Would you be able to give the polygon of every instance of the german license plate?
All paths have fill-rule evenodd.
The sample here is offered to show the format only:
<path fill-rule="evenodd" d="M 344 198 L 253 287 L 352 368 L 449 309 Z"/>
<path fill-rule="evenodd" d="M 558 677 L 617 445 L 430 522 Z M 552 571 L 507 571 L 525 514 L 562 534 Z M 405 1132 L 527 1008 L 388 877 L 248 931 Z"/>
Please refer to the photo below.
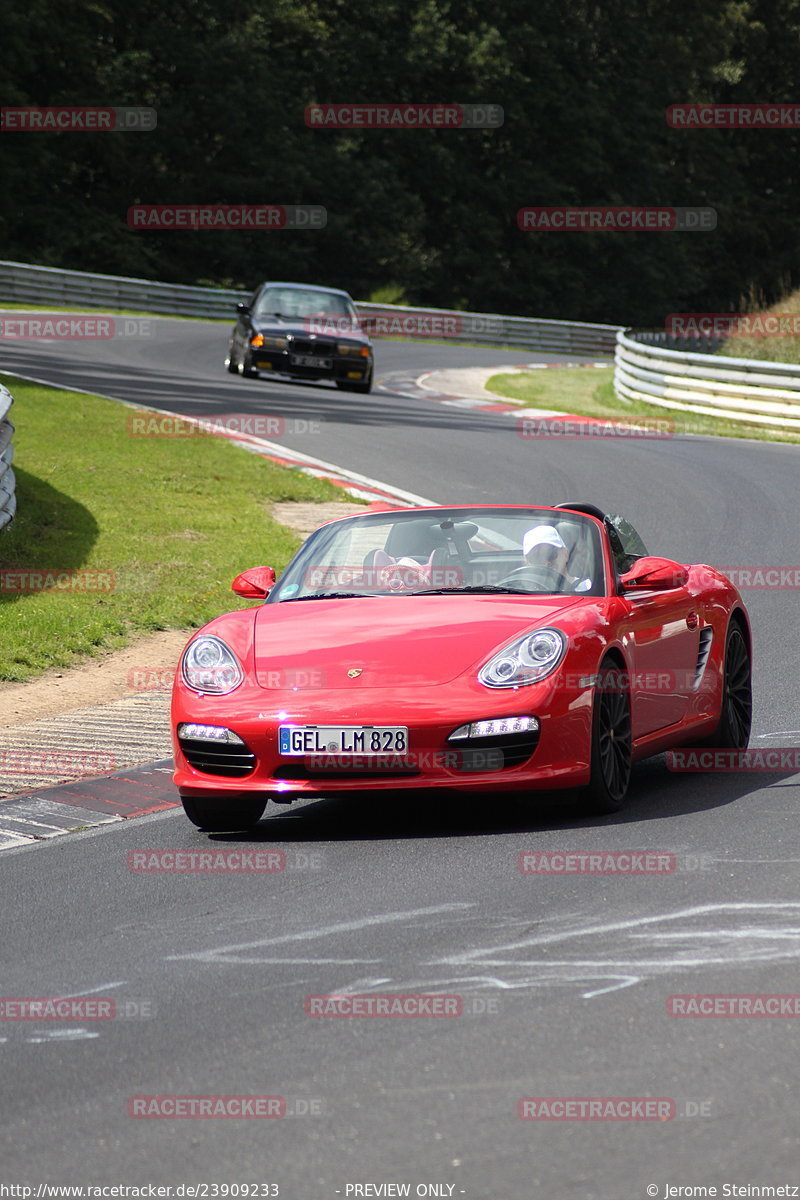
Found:
<path fill-rule="evenodd" d="M 338 726 L 280 725 L 279 730 L 279 754 L 289 756 L 302 756 L 326 754 L 343 755 L 402 754 L 408 750 L 408 727 L 386 726 Z"/>
<path fill-rule="evenodd" d="M 311 368 L 328 369 L 332 369 L 332 359 L 328 358 L 322 358 L 310 355 L 290 354 L 290 363 L 293 365 Z"/>

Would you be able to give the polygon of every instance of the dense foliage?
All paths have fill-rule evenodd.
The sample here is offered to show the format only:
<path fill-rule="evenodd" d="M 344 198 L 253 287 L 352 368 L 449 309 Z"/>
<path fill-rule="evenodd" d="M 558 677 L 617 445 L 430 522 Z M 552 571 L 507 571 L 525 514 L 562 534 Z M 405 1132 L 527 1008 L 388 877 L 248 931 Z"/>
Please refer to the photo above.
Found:
<path fill-rule="evenodd" d="M 800 130 L 671 130 L 664 115 L 669 104 L 688 101 L 800 101 L 800 0 L 571 0 L 255 0 L 241 7 L 216 0 L 33 0 L 15 9 L 5 0 L 0 90 L 3 105 L 150 105 L 158 110 L 158 129 L 148 133 L 6 133 L 0 137 L 0 258 L 173 281 L 248 286 L 265 277 L 313 280 L 349 289 L 356 296 L 529 315 L 660 325 L 668 311 L 723 311 L 775 299 L 800 282 L 800 224 L 797 220 Z M 502 104 L 506 122 L 496 130 L 311 131 L 303 121 L 306 104 L 327 101 L 458 101 Z M 708 233 L 522 233 L 515 212 L 524 204 L 707 204 L 718 210 L 718 228 Z M 322 203 L 330 214 L 324 232 L 134 231 L 125 224 L 129 205 L 175 203 Z"/>

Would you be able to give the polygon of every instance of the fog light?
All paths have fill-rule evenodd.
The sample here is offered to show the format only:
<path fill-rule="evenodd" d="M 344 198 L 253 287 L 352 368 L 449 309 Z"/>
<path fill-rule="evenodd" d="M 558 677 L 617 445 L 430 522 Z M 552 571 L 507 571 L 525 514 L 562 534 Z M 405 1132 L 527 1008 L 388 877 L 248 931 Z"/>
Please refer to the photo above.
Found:
<path fill-rule="evenodd" d="M 177 728 L 178 737 L 185 739 L 243 745 L 245 744 L 241 738 L 232 731 L 224 727 L 193 723 L 180 723 Z"/>
<path fill-rule="evenodd" d="M 539 730 L 539 723 L 537 718 L 527 715 L 484 720 L 463 725 L 451 733 L 448 738 L 449 742 L 465 739 L 496 736 L 534 731 Z"/>
<path fill-rule="evenodd" d="M 347 371 L 347 378 L 356 379 L 363 379 L 363 372 L 359 371 Z"/>

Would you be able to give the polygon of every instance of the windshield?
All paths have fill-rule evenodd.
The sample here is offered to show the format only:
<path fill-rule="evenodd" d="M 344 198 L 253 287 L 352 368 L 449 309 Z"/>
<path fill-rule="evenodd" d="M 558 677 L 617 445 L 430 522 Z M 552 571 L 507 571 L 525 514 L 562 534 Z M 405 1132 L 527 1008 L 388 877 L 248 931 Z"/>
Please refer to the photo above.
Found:
<path fill-rule="evenodd" d="M 322 528 L 301 548 L 270 595 L 268 602 L 296 601 L 308 598 L 355 596 L 396 597 L 424 594 L 473 594 L 477 592 L 540 595 L 605 595 L 605 585 L 599 525 L 588 517 L 545 509 L 474 508 L 386 514 L 380 513 L 349 518 Z"/>
<path fill-rule="evenodd" d="M 264 290 L 259 297 L 254 311 L 255 315 L 279 315 L 283 317 L 304 319 L 319 317 L 331 317 L 345 320 L 358 328 L 358 317 L 354 306 L 345 295 L 313 289 L 271 287 Z"/>

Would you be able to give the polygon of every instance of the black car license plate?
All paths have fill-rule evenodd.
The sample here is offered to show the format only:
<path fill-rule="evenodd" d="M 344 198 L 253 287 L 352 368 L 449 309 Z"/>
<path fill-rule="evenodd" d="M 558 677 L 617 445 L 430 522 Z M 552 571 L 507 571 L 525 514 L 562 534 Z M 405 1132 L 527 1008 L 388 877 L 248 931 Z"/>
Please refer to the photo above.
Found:
<path fill-rule="evenodd" d="M 323 358 L 310 355 L 294 354 L 290 356 L 290 365 L 321 369 L 332 369 L 332 359 L 328 358 Z"/>

